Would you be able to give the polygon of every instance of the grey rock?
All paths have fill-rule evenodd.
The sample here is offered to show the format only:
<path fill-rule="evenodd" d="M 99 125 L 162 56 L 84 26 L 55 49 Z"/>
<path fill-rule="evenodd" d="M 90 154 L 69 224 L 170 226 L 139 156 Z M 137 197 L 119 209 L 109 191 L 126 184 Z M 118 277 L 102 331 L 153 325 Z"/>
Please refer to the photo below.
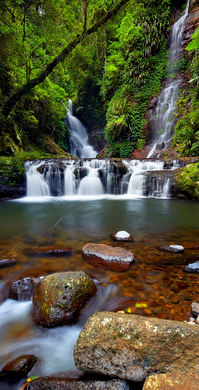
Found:
<path fill-rule="evenodd" d="M 199 303 L 193 302 L 192 301 L 191 306 L 193 315 L 198 316 L 199 316 Z"/>

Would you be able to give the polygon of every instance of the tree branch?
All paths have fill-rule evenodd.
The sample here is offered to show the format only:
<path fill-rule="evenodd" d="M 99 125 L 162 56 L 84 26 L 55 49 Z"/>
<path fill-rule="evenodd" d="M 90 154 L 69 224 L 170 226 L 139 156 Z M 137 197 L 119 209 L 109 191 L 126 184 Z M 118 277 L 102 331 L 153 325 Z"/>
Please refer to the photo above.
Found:
<path fill-rule="evenodd" d="M 64 61 L 67 56 L 74 50 L 77 45 L 81 42 L 88 36 L 99 29 L 102 26 L 115 15 L 116 15 L 123 6 L 131 0 L 121 0 L 116 6 L 116 7 L 111 10 L 100 20 L 96 23 L 90 28 L 84 31 L 81 35 L 77 35 L 75 39 L 68 44 L 62 51 L 61 53 L 54 58 L 52 62 L 51 62 L 46 66 L 45 70 L 41 72 L 38 76 L 31 80 L 27 81 L 27 83 L 14 94 L 9 99 L 5 104 L 2 110 L 2 113 L 6 119 L 15 105 L 21 98 L 23 96 L 36 86 L 43 82 L 46 78 L 60 62 Z"/>

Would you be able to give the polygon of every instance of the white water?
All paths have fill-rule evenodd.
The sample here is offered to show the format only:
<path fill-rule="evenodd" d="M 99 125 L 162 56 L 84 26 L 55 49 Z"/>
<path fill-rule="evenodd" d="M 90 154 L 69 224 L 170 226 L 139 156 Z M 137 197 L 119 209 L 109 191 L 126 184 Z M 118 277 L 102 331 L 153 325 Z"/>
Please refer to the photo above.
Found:
<path fill-rule="evenodd" d="M 30 375 L 49 375 L 55 372 L 67 371 L 76 369 L 73 357 L 73 349 L 77 338 L 81 330 L 80 326 L 68 326 L 51 329 L 45 329 L 34 325 L 31 314 L 32 301 L 24 302 L 20 302 L 8 299 L 0 307 L 0 334 L 5 336 L 0 339 L 0 350 L 3 351 L 3 359 L 0 363 L 0 367 L 7 361 L 12 360 L 19 356 L 26 354 L 33 354 L 38 358 L 38 362 L 31 371 Z M 20 338 L 13 332 L 21 332 L 22 333 L 27 332 L 27 336 Z M 8 337 L 10 341 L 8 343 Z"/>
<path fill-rule="evenodd" d="M 70 153 L 74 156 L 78 157 L 79 158 L 95 158 L 97 154 L 97 152 L 93 149 L 91 145 L 89 145 L 88 135 L 86 130 L 82 124 L 73 114 L 72 106 L 72 102 L 73 101 L 69 100 L 69 110 L 67 114 L 67 119 L 69 124 L 70 134 Z"/>
<path fill-rule="evenodd" d="M 50 192 L 48 184 L 45 181 L 43 177 L 37 170 L 37 168 L 42 164 L 40 163 L 35 162 L 37 163 L 31 165 L 30 166 L 28 161 L 25 165 L 26 170 L 27 190 L 27 196 L 35 197 L 36 196 L 50 196 Z"/>
<path fill-rule="evenodd" d="M 141 197 L 145 196 L 161 198 L 170 198 L 170 178 L 163 180 L 160 174 L 156 173 L 164 169 L 164 161 L 142 160 L 122 160 L 123 164 L 126 168 L 126 172 L 123 176 L 119 171 L 118 165 L 114 161 L 104 160 L 95 160 L 57 160 L 44 160 L 26 163 L 27 179 L 27 199 L 36 199 L 39 197 L 44 200 L 44 198 L 54 195 L 60 198 L 64 197 L 68 199 L 85 199 L 85 197 L 103 197 L 119 195 L 125 197 Z M 175 169 L 179 167 L 178 163 L 175 159 L 171 164 L 171 170 Z M 38 171 L 39 166 L 42 173 Z"/>
<path fill-rule="evenodd" d="M 155 139 L 152 147 L 147 157 L 148 158 L 154 156 L 159 157 L 161 151 L 166 149 L 169 145 L 172 139 L 174 128 L 174 113 L 176 109 L 176 105 L 178 98 L 178 90 L 181 82 L 182 81 L 176 78 L 178 69 L 176 63 L 182 56 L 182 37 L 184 29 L 186 17 L 187 17 L 189 8 L 189 2 L 188 0 L 185 14 L 173 25 L 172 30 L 171 43 L 169 57 L 170 66 L 169 67 L 168 77 L 173 77 L 168 82 L 158 97 L 157 105 L 155 114 L 155 118 L 153 120 L 154 125 L 153 128 Z"/>

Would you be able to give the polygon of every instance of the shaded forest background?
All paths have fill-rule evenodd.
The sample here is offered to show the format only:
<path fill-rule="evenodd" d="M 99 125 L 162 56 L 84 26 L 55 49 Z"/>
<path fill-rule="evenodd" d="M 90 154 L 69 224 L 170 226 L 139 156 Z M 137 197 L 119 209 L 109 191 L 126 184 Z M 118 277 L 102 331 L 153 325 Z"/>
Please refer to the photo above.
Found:
<path fill-rule="evenodd" d="M 104 155 L 110 152 L 116 157 L 130 157 L 135 148 L 141 150 L 147 141 L 147 134 L 143 133 L 149 101 L 161 91 L 162 82 L 167 77 L 168 59 L 168 49 L 171 26 L 174 21 L 186 7 L 185 1 L 155 0 L 131 0 L 127 1 L 103 0 L 79 0 L 75 1 L 59 0 L 0 0 L 0 102 L 1 106 L 0 123 L 0 156 L 13 155 L 23 160 L 55 155 L 63 156 L 69 151 L 69 135 L 65 120 L 69 97 L 73 100 L 75 113 L 89 131 L 97 129 L 104 129 L 107 146 Z M 177 147 L 178 153 L 183 156 L 199 156 L 199 31 L 198 27 L 186 49 L 187 55 L 180 58 L 179 71 L 186 74 L 188 82 L 186 88 L 181 87 L 177 111 L 177 122 L 174 135 L 173 146 Z M 44 80 L 33 88 L 28 89 L 5 115 L 5 108 L 17 92 L 33 80 L 38 78 L 53 61 L 57 64 Z M 65 49 L 71 45 L 71 51 L 67 52 L 64 61 L 58 61 Z M 121 2 L 121 8 L 112 13 Z M 106 23 L 98 23 L 107 17 Z M 90 31 L 98 24 L 96 30 Z"/>

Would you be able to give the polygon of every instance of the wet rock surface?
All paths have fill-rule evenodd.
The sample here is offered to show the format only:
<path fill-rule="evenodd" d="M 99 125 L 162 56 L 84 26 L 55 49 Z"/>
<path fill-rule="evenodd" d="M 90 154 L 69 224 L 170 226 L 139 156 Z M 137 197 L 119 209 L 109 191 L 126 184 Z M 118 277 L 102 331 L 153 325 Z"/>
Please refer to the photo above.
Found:
<path fill-rule="evenodd" d="M 32 296 L 36 287 L 37 283 L 39 282 L 39 278 L 35 279 L 36 278 L 26 277 L 21 279 L 15 280 L 16 279 L 9 281 L 6 287 L 7 297 L 8 298 L 13 299 L 19 301 L 24 301 L 29 300 Z"/>
<path fill-rule="evenodd" d="M 42 378 L 38 378 L 31 382 L 26 385 L 25 390 L 41 390 L 45 389 L 52 390 L 89 390 L 104 390 L 108 389 L 113 390 L 129 390 L 129 385 L 124 381 L 118 379 L 114 379 L 106 381 L 89 380 L 83 381 L 78 381 L 59 378 L 44 377 Z"/>
<path fill-rule="evenodd" d="M 91 260 L 103 265 L 107 268 L 112 269 L 116 271 L 123 271 L 129 268 L 130 264 L 132 263 L 134 259 L 134 255 L 130 252 L 122 248 L 117 247 L 113 247 L 103 244 L 99 244 L 89 243 L 84 246 L 82 250 L 82 253 L 84 257 Z"/>
<path fill-rule="evenodd" d="M 33 255 L 46 255 L 50 256 L 57 255 L 68 255 L 72 253 L 72 249 L 71 247 L 59 246 L 42 246 L 33 249 L 32 252 Z"/>
<path fill-rule="evenodd" d="M 110 234 L 112 235 L 111 236 L 114 241 L 129 242 L 134 242 L 134 239 L 133 238 L 128 232 L 124 231 L 119 231 L 115 233 Z"/>
<path fill-rule="evenodd" d="M 193 263 L 187 264 L 189 265 L 185 266 L 184 270 L 189 273 L 199 273 L 199 260 Z"/>
<path fill-rule="evenodd" d="M 26 377 L 35 364 L 37 360 L 35 356 L 33 355 L 23 355 L 8 363 L 3 367 L 0 373 L 0 379 L 10 378 L 11 379 L 17 379 L 21 377 Z"/>
<path fill-rule="evenodd" d="M 50 328 L 63 325 L 69 325 L 77 322 L 83 308 L 90 299 L 91 297 L 95 295 L 97 289 L 93 281 L 88 275 L 81 271 L 79 272 L 66 272 L 53 274 L 41 279 L 36 288 L 33 298 L 32 316 L 34 320 L 38 325 L 42 325 L 44 327 Z"/>
<path fill-rule="evenodd" d="M 193 302 L 192 301 L 191 306 L 193 315 L 198 316 L 199 316 L 199 303 Z"/>
<path fill-rule="evenodd" d="M 159 250 L 164 252 L 173 253 L 183 253 L 184 251 L 184 247 L 180 245 L 164 245 L 157 248 L 159 249 Z"/>
<path fill-rule="evenodd" d="M 179 373 L 181 374 L 173 373 L 169 373 L 167 374 L 153 375 L 146 379 L 143 389 L 144 390 L 197 390 L 198 388 L 199 374 L 197 373 L 192 374 L 194 375 Z"/>
<path fill-rule="evenodd" d="M 76 342 L 74 350 L 74 356 L 76 367 L 80 370 L 116 376 L 121 379 L 139 381 L 144 380 L 147 376 L 158 373 L 179 372 L 190 373 L 195 372 L 195 368 L 199 363 L 198 347 L 199 335 L 199 329 L 195 326 L 188 325 L 180 322 L 163 320 L 155 318 L 146 318 L 135 315 L 131 316 L 120 313 L 99 312 L 88 319 Z"/>
<path fill-rule="evenodd" d="M 0 268 L 8 267 L 13 265 L 17 262 L 16 261 L 13 257 L 13 259 L 4 259 L 0 260 Z"/>
<path fill-rule="evenodd" d="M 11 187 L 4 185 L 5 186 L 0 186 L 0 201 L 11 199 L 14 199 L 22 197 L 26 195 L 26 187 Z"/>

